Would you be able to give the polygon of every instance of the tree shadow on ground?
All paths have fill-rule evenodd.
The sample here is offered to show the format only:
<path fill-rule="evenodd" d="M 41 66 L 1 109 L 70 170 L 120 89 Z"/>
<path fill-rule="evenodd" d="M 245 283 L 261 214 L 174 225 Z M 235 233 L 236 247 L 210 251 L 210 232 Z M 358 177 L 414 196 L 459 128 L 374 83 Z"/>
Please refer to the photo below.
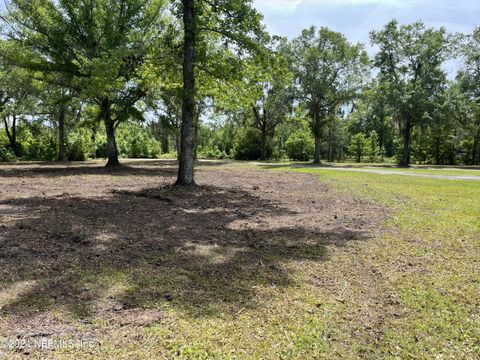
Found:
<path fill-rule="evenodd" d="M 345 246 L 348 242 L 367 238 L 366 232 L 350 230 L 340 223 L 328 228 L 303 223 L 297 213 L 286 206 L 242 190 L 208 186 L 184 189 L 172 185 L 132 192 L 116 191 L 102 198 L 68 197 L 43 197 L 5 200 L 1 204 L 19 212 L 16 220 L 2 226 L 0 236 L 0 287 L 8 295 L 0 298 L 0 307 L 5 315 L 16 315 L 62 309 L 79 318 L 100 316 L 104 313 L 139 308 L 158 308 L 167 301 L 194 316 L 207 316 L 219 313 L 234 313 L 243 308 L 254 308 L 262 305 L 257 303 L 256 292 L 259 287 L 287 287 L 295 282 L 288 266 L 290 261 L 304 260 L 323 261 L 328 257 L 327 245 Z M 292 217 L 296 217 L 296 223 L 288 221 Z"/>
<path fill-rule="evenodd" d="M 15 177 L 15 178 L 40 176 L 48 178 L 84 176 L 89 175 L 112 176 L 142 176 L 146 177 L 163 176 L 165 177 L 177 175 L 177 166 L 178 164 L 176 160 L 128 160 L 125 164 L 114 168 L 108 168 L 97 163 L 80 162 L 80 163 L 71 162 L 67 163 L 65 162 L 55 163 L 51 162 L 45 163 L 9 163 L 0 165 L 0 178 L 8 178 Z M 199 161 L 197 165 L 203 167 L 215 167 L 224 165 L 230 163 L 227 161 Z"/>
<path fill-rule="evenodd" d="M 42 176 L 47 178 L 66 177 L 72 177 L 89 175 L 110 176 L 143 176 L 147 177 L 160 176 L 174 176 L 177 171 L 174 167 L 170 169 L 163 167 L 160 172 L 159 166 L 154 164 L 149 164 L 143 163 L 143 165 L 137 166 L 124 165 L 116 168 L 111 168 L 101 167 L 97 165 L 73 165 L 69 166 L 61 165 L 51 165 L 47 167 L 29 167 L 25 166 L 19 167 L 0 167 L 0 178 L 16 178 Z"/>

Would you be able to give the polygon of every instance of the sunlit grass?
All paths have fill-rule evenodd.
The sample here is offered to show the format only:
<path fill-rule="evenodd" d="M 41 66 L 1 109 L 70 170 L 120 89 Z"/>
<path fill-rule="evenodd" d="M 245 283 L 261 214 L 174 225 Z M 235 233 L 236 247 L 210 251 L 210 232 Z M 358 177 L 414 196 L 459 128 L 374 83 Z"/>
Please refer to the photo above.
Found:
<path fill-rule="evenodd" d="M 404 311 L 395 319 L 391 319 L 391 324 L 379 344 L 383 352 L 405 358 L 480 358 L 480 318 L 479 314 L 480 272 L 480 182 L 456 181 L 390 176 L 381 176 L 367 173 L 339 172 L 317 169 L 294 170 L 318 175 L 320 179 L 347 193 L 372 198 L 390 207 L 393 211 L 391 220 L 386 224 L 388 230 L 379 241 L 366 244 L 361 249 L 363 258 L 380 269 L 393 289 L 399 294 Z"/>
<path fill-rule="evenodd" d="M 338 252 L 332 259 L 318 263 L 311 261 L 288 264 L 293 281 L 291 286 L 281 289 L 264 285 L 255 287 L 256 307 L 240 309 L 236 314 L 215 311 L 212 316 L 193 317 L 190 312 L 177 308 L 174 303 L 167 307 L 165 321 L 152 327 L 131 352 L 136 354 L 149 353 L 168 357 L 204 359 L 211 358 L 331 358 L 340 357 L 353 358 L 361 356 L 367 358 L 459 358 L 474 359 L 480 356 L 480 320 L 478 316 L 480 273 L 478 268 L 480 223 L 480 183 L 404 177 L 315 169 L 286 169 L 315 174 L 324 182 L 344 193 L 372 199 L 385 205 L 391 213 L 383 234 L 376 238 L 355 245 L 354 254 Z M 339 287 L 339 292 L 329 293 L 312 284 L 311 279 L 317 276 L 333 279 Z M 125 353 L 122 345 L 101 348 L 108 355 L 120 356 Z M 373 282 L 369 275 L 355 273 L 361 268 L 375 269 L 378 283 Z M 386 305 L 381 302 L 392 297 L 392 309 L 375 309 Z M 378 339 L 368 338 L 378 330 Z M 345 300 L 339 299 L 345 291 Z M 216 286 L 212 278 L 212 290 Z"/>
<path fill-rule="evenodd" d="M 207 269 L 231 258 L 221 246 L 212 245 L 183 250 L 185 256 L 196 257 L 196 266 L 189 269 L 188 262 L 176 267 L 180 253 L 162 253 L 160 258 L 131 267 L 115 268 L 101 262 L 93 268 L 71 266 L 67 277 L 82 297 L 88 291 L 98 298 L 91 306 L 106 306 L 96 310 L 99 315 L 85 321 L 82 311 L 68 315 L 69 323 L 85 336 L 95 338 L 95 346 L 87 349 L 67 348 L 41 354 L 41 358 L 64 359 L 139 359 L 148 358 L 171 359 L 334 359 L 338 358 L 461 359 L 480 359 L 480 182 L 435 179 L 341 171 L 335 169 L 276 167 L 276 171 L 311 173 L 341 196 L 365 198 L 384 207 L 386 216 L 378 231 L 367 238 L 340 246 L 312 247 L 306 258 L 285 258 L 267 248 L 251 250 L 251 254 L 264 261 L 247 268 L 240 265 L 231 269 L 239 272 L 234 284 L 228 284 L 221 274 Z M 162 315 L 147 323 L 122 325 L 122 317 L 131 316 L 130 310 L 142 312 L 155 311 Z M 251 175 L 261 180 L 262 173 L 273 169 L 251 164 L 232 163 L 221 167 L 222 171 L 231 171 L 234 177 L 236 167 L 256 169 Z M 21 306 L 28 308 L 49 308 L 49 294 L 58 284 Z M 55 318 L 62 319 L 73 310 L 55 307 Z M 121 185 L 127 177 L 106 175 Z M 116 238 L 100 236 L 101 243 L 115 242 Z M 85 175 L 83 181 L 89 185 L 96 178 Z M 409 170 L 400 171 L 431 171 L 435 173 L 448 170 Z M 166 292 L 173 293 L 173 299 L 166 301 Z M 117 306 L 125 304 L 131 306 L 117 311 Z M 71 289 L 63 283 L 68 296 Z M 278 273 L 287 274 L 287 278 L 278 277 Z M 199 171 L 213 171 L 206 166 Z M 11 355 L 21 358 L 22 352 Z"/>

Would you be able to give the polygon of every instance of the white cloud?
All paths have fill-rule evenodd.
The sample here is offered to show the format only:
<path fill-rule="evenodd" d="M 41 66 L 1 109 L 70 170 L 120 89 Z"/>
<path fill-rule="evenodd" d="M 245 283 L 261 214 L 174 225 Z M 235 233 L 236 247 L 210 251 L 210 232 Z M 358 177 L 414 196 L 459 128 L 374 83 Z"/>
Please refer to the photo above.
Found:
<path fill-rule="evenodd" d="M 410 23 L 420 20 L 430 27 L 445 27 L 448 31 L 470 33 L 474 27 L 480 25 L 480 0 L 474 0 L 254 0 L 254 6 L 264 14 L 268 30 L 272 33 L 292 38 L 298 36 L 302 30 L 313 25 L 318 27 L 325 26 L 345 34 L 350 41 L 364 43 L 370 52 L 374 51 L 369 43 L 369 34 L 371 30 L 377 30 L 381 28 L 389 21 L 394 18 L 403 24 Z M 449 73 L 454 75 L 457 63 L 449 63 L 447 67 Z"/>
<path fill-rule="evenodd" d="M 269 30 L 277 34 L 292 37 L 298 35 L 301 30 L 312 25 L 330 27 L 335 30 L 345 33 L 351 40 L 356 41 L 368 42 L 368 34 L 371 30 L 380 28 L 392 18 L 396 18 L 402 23 L 408 23 L 420 20 L 424 21 L 428 26 L 444 26 L 448 29 L 455 32 L 470 32 L 476 24 L 480 26 L 480 1 L 475 0 L 342 0 L 254 0 L 255 7 L 265 15 L 265 21 Z"/>
<path fill-rule="evenodd" d="M 288 9 L 283 16 L 284 18 L 288 16 L 289 14 L 293 13 L 298 6 L 305 1 L 303 0 L 295 0 L 292 6 L 290 3 L 290 8 L 288 8 Z M 283 2 L 282 0 L 281 2 Z"/>

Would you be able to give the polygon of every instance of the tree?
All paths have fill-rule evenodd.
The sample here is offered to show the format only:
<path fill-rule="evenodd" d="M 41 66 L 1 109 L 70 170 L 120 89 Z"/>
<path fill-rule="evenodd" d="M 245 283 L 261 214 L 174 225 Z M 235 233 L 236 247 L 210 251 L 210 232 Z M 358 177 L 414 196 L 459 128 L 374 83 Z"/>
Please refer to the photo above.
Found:
<path fill-rule="evenodd" d="M 182 113 L 181 134 L 181 139 L 178 177 L 177 181 L 177 185 L 194 185 L 194 147 L 195 128 L 194 121 L 195 99 L 195 75 L 194 68 L 196 43 L 197 39 L 196 28 L 197 18 L 196 20 L 195 0 L 182 0 L 183 6 L 184 40 L 183 75 Z"/>
<path fill-rule="evenodd" d="M 385 156 L 392 157 L 394 152 L 393 145 L 394 135 L 392 119 L 389 109 L 388 99 L 386 95 L 386 90 L 383 84 L 379 83 L 378 79 L 374 79 L 363 91 L 360 102 L 356 104 L 357 120 L 361 123 L 356 123 L 361 127 L 354 130 L 353 133 L 363 131 L 366 135 L 375 130 L 378 137 L 379 154 L 383 163 Z"/>
<path fill-rule="evenodd" d="M 53 125 L 57 129 L 58 143 L 58 152 L 57 161 L 63 161 L 67 158 L 66 149 L 66 133 L 67 123 L 69 123 L 76 118 L 75 109 L 80 107 L 80 105 L 74 97 L 73 93 L 66 88 L 51 84 L 43 83 L 41 86 L 41 90 L 38 96 L 39 98 L 39 104 L 42 114 L 49 116 Z"/>
<path fill-rule="evenodd" d="M 475 165 L 480 163 L 480 27 L 477 27 L 472 34 L 468 37 L 466 42 L 463 47 L 464 65 L 457 77 L 461 85 L 463 92 L 470 103 L 473 115 L 472 121 L 468 124 L 471 131 L 473 143 L 471 154 L 471 164 Z"/>
<path fill-rule="evenodd" d="M 286 149 L 286 153 L 289 159 L 296 161 L 309 161 L 314 151 L 314 145 L 313 140 L 310 133 L 306 131 L 299 131 L 292 134 L 288 139 L 285 144 Z"/>
<path fill-rule="evenodd" d="M 256 160 L 260 159 L 261 155 L 261 150 L 262 136 L 261 131 L 255 128 L 250 127 L 246 127 L 241 129 L 237 132 L 235 137 L 234 154 L 235 159 L 240 160 Z M 270 156 L 272 152 L 271 150 L 271 146 L 267 146 L 267 156 Z"/>
<path fill-rule="evenodd" d="M 30 78 L 24 70 L 12 68 L 4 64 L 0 67 L 0 116 L 2 117 L 7 137 L 9 141 L 9 146 L 16 157 L 22 156 L 21 144 L 18 143 L 17 136 L 17 125 L 21 117 L 34 112 L 33 109 L 38 101 L 38 84 Z"/>
<path fill-rule="evenodd" d="M 362 133 L 358 133 L 352 137 L 351 142 L 350 149 L 350 153 L 355 156 L 357 162 L 360 163 L 367 149 L 367 140 L 364 134 Z"/>
<path fill-rule="evenodd" d="M 442 64 L 449 56 L 447 36 L 444 27 L 438 30 L 432 29 L 426 29 L 423 23 L 419 22 L 408 25 L 399 26 L 396 20 L 389 22 L 382 31 L 372 31 L 371 36 L 372 43 L 380 48 L 375 58 L 374 64 L 379 70 L 379 82 L 385 91 L 392 114 L 399 126 L 403 142 L 403 148 L 399 164 L 401 166 L 409 166 L 411 158 L 412 131 L 418 125 L 426 122 L 434 109 L 435 98 L 444 90 L 446 82 L 446 75 L 442 68 Z"/>
<path fill-rule="evenodd" d="M 80 98 L 97 105 L 105 125 L 107 139 L 108 161 L 107 166 L 119 166 L 115 135 L 115 131 L 118 124 L 133 115 L 138 115 L 134 105 L 144 96 L 145 91 L 142 87 L 142 67 L 147 61 L 148 53 L 163 29 L 161 15 L 165 0 L 95 0 L 88 1 L 66 0 L 61 1 L 49 0 L 11 0 L 8 4 L 8 13 L 3 18 L 9 29 L 8 36 L 10 41 L 2 45 L 1 54 L 10 63 L 34 72 L 37 78 L 72 90 L 79 94 Z"/>
<path fill-rule="evenodd" d="M 302 32 L 301 36 L 292 41 L 291 56 L 293 60 L 293 70 L 296 78 L 297 90 L 297 99 L 307 107 L 311 121 L 311 125 L 315 141 L 315 155 L 314 162 L 319 164 L 321 160 L 321 148 L 322 132 L 328 117 L 337 115 L 339 109 L 357 96 L 367 72 L 368 57 L 361 44 L 353 45 L 348 42 L 344 35 L 325 28 L 317 29 L 313 27 Z"/>
<path fill-rule="evenodd" d="M 195 81 L 195 66 L 198 62 L 198 68 L 209 68 L 203 64 L 213 60 L 208 57 L 200 58 L 198 50 L 207 50 L 206 44 L 213 39 L 218 43 L 223 43 L 226 48 L 235 50 L 244 56 L 245 52 L 255 52 L 265 43 L 266 35 L 260 22 L 261 17 L 252 6 L 251 0 L 182 0 L 180 13 L 183 20 L 184 33 L 183 56 L 183 83 L 182 106 L 181 147 L 177 185 L 194 185 L 195 133 L 195 98 L 197 89 Z M 196 56 L 199 61 L 195 62 Z"/>
<path fill-rule="evenodd" d="M 368 151 L 369 161 L 373 163 L 374 162 L 378 161 L 378 156 L 379 152 L 378 148 L 379 142 L 379 137 L 376 131 L 374 130 L 370 132 L 370 135 L 367 141 L 367 145 Z"/>
<path fill-rule="evenodd" d="M 260 160 L 267 160 L 267 143 L 274 134 L 275 130 L 285 119 L 293 107 L 293 99 L 291 86 L 292 80 L 292 75 L 288 68 L 287 62 L 284 53 L 286 43 L 286 39 L 279 38 L 272 42 L 272 53 L 266 63 L 254 58 L 251 65 L 253 74 L 252 78 L 248 85 L 249 92 L 253 98 L 252 107 L 254 117 L 253 126 L 261 131 L 261 153 Z"/>

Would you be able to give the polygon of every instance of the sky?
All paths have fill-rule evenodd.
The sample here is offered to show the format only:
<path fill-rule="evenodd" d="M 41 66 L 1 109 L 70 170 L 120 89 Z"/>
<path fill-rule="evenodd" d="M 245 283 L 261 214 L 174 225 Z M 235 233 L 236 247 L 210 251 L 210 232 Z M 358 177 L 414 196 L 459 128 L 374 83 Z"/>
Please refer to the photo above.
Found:
<path fill-rule="evenodd" d="M 470 33 L 476 25 L 480 25 L 480 0 L 254 0 L 254 7 L 264 15 L 264 20 L 268 30 L 274 34 L 293 38 L 299 35 L 302 29 L 315 25 L 319 27 L 325 26 L 345 34 L 350 41 L 363 43 L 369 45 L 369 31 L 380 29 L 389 21 L 394 18 L 403 24 L 422 20 L 426 25 L 436 27 L 445 26 L 449 31 L 456 32 Z"/>
<path fill-rule="evenodd" d="M 360 42 L 366 45 L 366 49 L 372 56 L 375 51 L 370 45 L 369 34 L 372 30 L 379 30 L 388 22 L 393 19 L 397 19 L 401 25 L 421 20 L 429 27 L 445 27 L 449 32 L 470 34 L 476 26 L 480 26 L 480 0 L 253 0 L 254 5 L 264 16 L 264 23 L 271 34 L 286 36 L 290 39 L 294 38 L 300 34 L 302 30 L 313 25 L 319 27 L 324 26 L 336 31 L 341 32 L 352 42 Z M 450 60 L 443 64 L 449 78 L 454 78 L 461 64 L 461 60 Z"/>

